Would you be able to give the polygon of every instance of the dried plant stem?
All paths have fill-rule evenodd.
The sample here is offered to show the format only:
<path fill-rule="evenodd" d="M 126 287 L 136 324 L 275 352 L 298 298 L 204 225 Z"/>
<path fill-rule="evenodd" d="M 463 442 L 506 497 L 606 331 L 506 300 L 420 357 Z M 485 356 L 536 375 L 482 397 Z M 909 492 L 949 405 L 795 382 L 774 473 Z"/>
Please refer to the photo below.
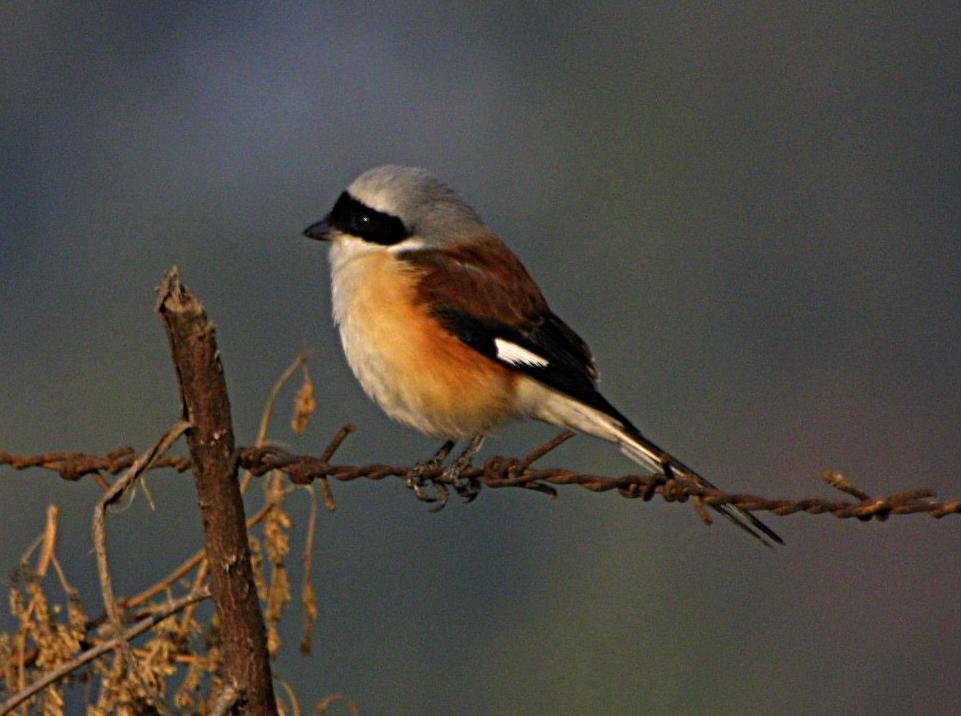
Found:
<path fill-rule="evenodd" d="M 54 558 L 58 527 L 59 507 L 50 504 L 47 508 L 45 527 L 42 535 L 41 550 L 36 569 L 37 576 L 41 579 L 45 576 Z"/>
<path fill-rule="evenodd" d="M 141 592 L 129 598 L 120 600 L 120 604 L 126 608 L 132 608 L 148 602 L 153 597 L 171 587 L 175 582 L 183 577 L 196 567 L 204 560 L 205 554 L 204 550 L 198 550 L 162 579 Z M 272 505 L 265 505 L 253 516 L 246 520 L 246 528 L 249 529 L 264 521 L 272 508 Z"/>
<path fill-rule="evenodd" d="M 316 616 L 316 602 L 313 587 L 312 576 L 313 550 L 317 519 L 318 507 L 317 496 L 313 485 L 306 486 L 310 499 L 309 513 L 306 531 L 305 544 L 302 559 L 303 571 L 301 585 L 301 600 L 304 617 L 304 631 L 300 646 L 301 654 L 310 654 L 312 649 L 312 635 L 313 627 Z"/>
<path fill-rule="evenodd" d="M 154 460 L 163 455 L 169 448 L 191 425 L 187 420 L 181 420 L 174 424 L 160 439 L 155 445 L 146 451 L 135 460 L 122 477 L 115 481 L 94 507 L 92 526 L 94 548 L 97 561 L 98 573 L 105 611 L 114 631 L 116 638 L 120 640 L 120 649 L 128 669 L 133 674 L 156 707 L 160 707 L 161 701 L 159 695 L 155 694 L 141 674 L 138 662 L 134 657 L 127 642 L 122 638 L 123 632 L 122 617 L 114 594 L 106 547 L 106 536 L 105 523 L 108 506 L 121 497 L 135 482 Z"/>
<path fill-rule="evenodd" d="M 189 633 L 195 610 L 197 605 L 195 604 L 186 608 L 181 616 L 180 624 L 177 633 L 180 639 L 185 638 Z M 205 559 L 200 562 L 191 587 L 191 591 L 196 591 L 203 587 L 208 575 L 208 563 Z"/>
<path fill-rule="evenodd" d="M 257 434 L 255 440 L 255 445 L 261 446 L 265 444 L 273 414 L 275 404 L 281 390 L 299 368 L 304 365 L 310 354 L 309 352 L 301 352 L 276 380 L 270 392 L 263 408 Z M 246 470 L 240 482 L 240 492 L 245 495 L 253 476 Z"/>
<path fill-rule="evenodd" d="M 256 444 L 261 445 L 264 443 L 268 434 L 276 400 L 283 387 L 290 379 L 298 369 L 302 367 L 310 356 L 310 352 L 301 352 L 277 379 L 270 392 L 266 401 L 262 412 L 256 439 Z"/>
<path fill-rule="evenodd" d="M 237 702 L 239 695 L 237 688 L 233 685 L 227 685 L 218 696 L 209 713 L 209 716 L 225 716 L 228 712 Z"/>
<path fill-rule="evenodd" d="M 360 716 L 360 710 L 353 701 L 347 695 L 338 692 L 330 694 L 323 698 L 315 707 L 313 714 L 315 716 L 323 716 L 332 704 L 338 701 L 344 703 L 352 716 Z"/>
<path fill-rule="evenodd" d="M 208 598 L 210 593 L 206 590 L 194 592 L 171 602 L 150 616 L 145 618 L 132 627 L 124 631 L 118 636 L 83 652 L 73 659 L 45 675 L 14 695 L 0 706 L 0 716 L 8 714 L 15 708 L 48 686 L 64 678 L 81 667 L 105 654 L 122 646 L 186 607 Z"/>

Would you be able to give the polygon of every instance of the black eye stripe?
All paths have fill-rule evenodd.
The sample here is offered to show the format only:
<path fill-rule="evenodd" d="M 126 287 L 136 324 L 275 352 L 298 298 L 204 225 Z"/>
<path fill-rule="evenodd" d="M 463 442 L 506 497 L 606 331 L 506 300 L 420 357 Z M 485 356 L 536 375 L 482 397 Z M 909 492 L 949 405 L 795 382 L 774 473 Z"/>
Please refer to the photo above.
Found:
<path fill-rule="evenodd" d="M 384 245 L 393 245 L 409 237 L 410 233 L 398 217 L 371 209 L 345 191 L 341 194 L 327 218 L 331 226 L 343 232 L 357 236 L 365 240 Z"/>

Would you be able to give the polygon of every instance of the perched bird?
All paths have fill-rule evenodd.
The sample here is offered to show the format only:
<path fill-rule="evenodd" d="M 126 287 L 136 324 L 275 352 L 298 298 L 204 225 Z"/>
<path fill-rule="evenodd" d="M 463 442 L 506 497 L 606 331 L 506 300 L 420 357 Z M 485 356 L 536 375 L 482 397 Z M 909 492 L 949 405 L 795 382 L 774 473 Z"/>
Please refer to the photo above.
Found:
<path fill-rule="evenodd" d="M 446 471 L 461 493 L 471 498 L 477 492 L 459 478 L 491 430 L 512 419 L 533 418 L 600 438 L 618 445 L 624 454 L 649 470 L 712 487 L 709 482 L 649 440 L 597 390 L 597 371 L 588 345 L 551 310 L 540 289 L 514 253 L 485 226 L 478 214 L 451 189 L 423 169 L 384 165 L 363 173 L 343 191 L 326 217 L 303 231 L 306 237 L 330 242 L 333 312 L 348 363 L 367 394 L 392 418 L 427 435 L 447 440 L 434 457 L 413 470 L 407 482 L 420 499 L 432 500 L 421 477 L 427 467 L 440 467 L 458 440 L 470 438 L 469 446 Z M 713 508 L 755 537 L 783 543 L 779 536 L 749 513 L 725 504 Z"/>

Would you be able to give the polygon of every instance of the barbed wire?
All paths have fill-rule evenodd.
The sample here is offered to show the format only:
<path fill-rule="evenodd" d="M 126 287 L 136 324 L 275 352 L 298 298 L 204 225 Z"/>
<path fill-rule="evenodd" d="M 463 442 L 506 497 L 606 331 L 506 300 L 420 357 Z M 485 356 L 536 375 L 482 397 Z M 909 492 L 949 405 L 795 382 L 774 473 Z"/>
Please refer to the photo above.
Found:
<path fill-rule="evenodd" d="M 534 468 L 532 464 L 574 435 L 564 431 L 521 458 L 494 456 L 480 465 L 469 467 L 461 476 L 489 489 L 520 488 L 557 496 L 556 486 L 575 485 L 592 492 L 616 491 L 621 497 L 648 501 L 658 496 L 668 502 L 692 502 L 702 520 L 709 524 L 711 519 L 704 506 L 730 505 L 751 512 L 768 512 L 780 517 L 801 512 L 814 515 L 831 514 L 840 519 L 885 520 L 891 515 L 926 514 L 936 518 L 961 514 L 961 500 L 946 502 L 938 500 L 935 491 L 916 488 L 876 499 L 837 473 L 827 471 L 820 476 L 832 487 L 853 497 L 855 501 L 818 498 L 774 499 L 750 494 L 732 493 L 705 487 L 679 477 L 630 474 L 614 477 L 583 473 L 561 468 Z M 275 446 L 238 448 L 237 455 L 239 465 L 258 477 L 277 469 L 296 484 L 308 484 L 322 477 L 344 483 L 360 479 L 406 478 L 412 467 L 381 464 L 357 465 L 332 465 L 323 457 L 298 455 Z M 77 480 L 87 475 L 116 474 L 128 468 L 134 459 L 134 449 L 125 447 L 102 456 L 79 452 L 53 452 L 32 456 L 13 455 L 0 450 L 0 462 L 19 470 L 37 467 L 57 472 L 63 479 Z M 422 476 L 436 487 L 440 504 L 445 501 L 450 488 L 459 484 L 445 476 L 443 467 L 425 470 Z M 183 472 L 191 467 L 188 457 L 164 457 L 151 466 L 152 470 L 167 468 Z M 330 444 L 336 447 L 356 428 L 348 424 L 339 430 Z"/>
<path fill-rule="evenodd" d="M 125 445 L 103 456 L 80 452 L 55 451 L 33 456 L 12 455 L 0 450 L 0 465 L 7 464 L 17 470 L 22 470 L 36 467 L 57 472 L 61 478 L 70 481 L 76 481 L 87 475 L 102 473 L 116 475 L 130 467 L 135 459 L 135 449 Z M 174 469 L 180 474 L 191 468 L 191 461 L 189 457 L 165 456 L 157 460 L 150 466 L 149 470 L 166 469 Z"/>

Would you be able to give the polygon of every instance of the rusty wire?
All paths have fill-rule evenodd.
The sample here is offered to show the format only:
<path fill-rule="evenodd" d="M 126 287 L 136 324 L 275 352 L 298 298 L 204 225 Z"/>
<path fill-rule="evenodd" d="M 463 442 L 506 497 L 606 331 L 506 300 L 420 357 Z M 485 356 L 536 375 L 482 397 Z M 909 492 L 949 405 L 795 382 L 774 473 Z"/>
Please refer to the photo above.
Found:
<path fill-rule="evenodd" d="M 892 515 L 924 513 L 936 518 L 961 514 L 961 501 L 940 502 L 933 491 L 926 489 L 909 490 L 876 499 L 838 474 L 830 472 L 820 475 L 829 485 L 857 499 L 839 501 L 820 498 L 774 499 L 744 493 L 729 493 L 701 486 L 684 478 L 634 474 L 612 477 L 584 473 L 558 468 L 536 469 L 532 464 L 571 437 L 573 433 L 563 432 L 522 458 L 492 457 L 482 464 L 468 468 L 462 475 L 487 488 L 522 488 L 554 496 L 558 493 L 554 486 L 576 485 L 593 492 L 617 491 L 622 497 L 649 501 L 656 495 L 669 502 L 692 502 L 710 506 L 729 505 L 751 512 L 767 512 L 780 516 L 802 512 L 814 515 L 829 514 L 841 519 L 883 520 Z M 361 465 L 332 465 L 323 457 L 297 455 L 274 446 L 242 447 L 237 450 L 239 465 L 259 477 L 272 470 L 280 470 L 295 484 L 306 484 L 324 477 L 341 482 L 366 479 L 404 478 L 410 471 L 411 467 L 380 464 Z M 53 452 L 35 456 L 19 456 L 0 451 L 0 465 L 7 464 L 17 470 L 38 467 L 55 471 L 64 479 L 75 480 L 89 474 L 117 474 L 131 465 L 134 450 L 122 448 L 102 457 L 85 453 Z M 165 457 L 153 464 L 152 469 L 171 468 L 181 473 L 191 467 L 187 457 Z M 423 472 L 425 478 L 442 487 L 452 485 L 440 468 Z M 353 430 L 353 426 L 344 426 L 333 439 L 338 444 Z M 707 513 L 697 510 L 703 520 Z"/>
<path fill-rule="evenodd" d="M 133 447 L 126 446 L 117 449 L 104 456 L 99 456 L 82 452 L 55 451 L 33 456 L 19 456 L 0 451 L 0 465 L 7 464 L 17 470 L 21 470 L 36 467 L 56 471 L 63 480 L 76 481 L 87 475 L 104 472 L 115 476 L 130 467 L 135 459 L 135 451 Z M 181 473 L 191 468 L 191 461 L 189 457 L 164 456 L 151 465 L 150 470 L 171 468 Z"/>

